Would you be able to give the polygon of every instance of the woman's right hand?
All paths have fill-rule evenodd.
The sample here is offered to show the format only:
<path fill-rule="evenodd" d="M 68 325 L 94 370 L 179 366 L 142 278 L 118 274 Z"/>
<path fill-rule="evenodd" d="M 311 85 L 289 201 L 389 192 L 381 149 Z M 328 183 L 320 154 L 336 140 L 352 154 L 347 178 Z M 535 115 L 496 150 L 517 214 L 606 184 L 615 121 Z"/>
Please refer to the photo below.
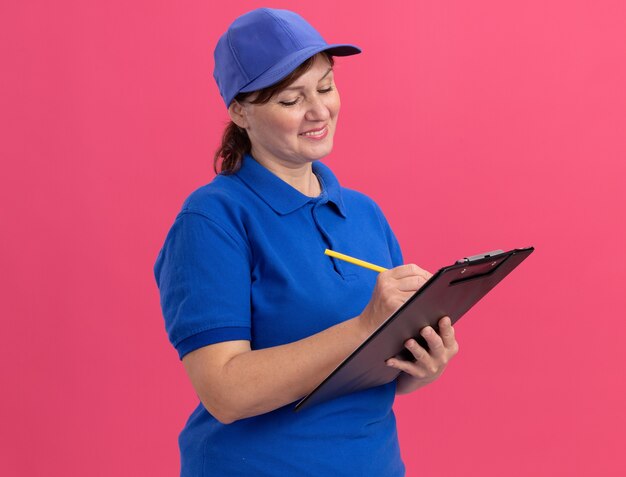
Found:
<path fill-rule="evenodd" d="M 432 277 L 431 273 L 414 264 L 407 264 L 384 271 L 379 274 L 370 301 L 363 311 L 359 316 L 360 323 L 368 336 L 377 329 L 380 324 L 388 318 L 398 309 L 420 288 Z"/>
<path fill-rule="evenodd" d="M 206 409 L 217 419 L 224 424 L 272 411 L 303 397 L 314 389 L 351 352 L 431 277 L 430 273 L 413 264 L 392 268 L 379 274 L 371 299 L 361 314 L 317 333 L 297 341 L 252 351 L 249 340 L 219 342 L 196 349 L 183 357 L 183 362 L 197 393 Z M 411 377 L 409 387 L 414 386 L 415 381 Z"/>

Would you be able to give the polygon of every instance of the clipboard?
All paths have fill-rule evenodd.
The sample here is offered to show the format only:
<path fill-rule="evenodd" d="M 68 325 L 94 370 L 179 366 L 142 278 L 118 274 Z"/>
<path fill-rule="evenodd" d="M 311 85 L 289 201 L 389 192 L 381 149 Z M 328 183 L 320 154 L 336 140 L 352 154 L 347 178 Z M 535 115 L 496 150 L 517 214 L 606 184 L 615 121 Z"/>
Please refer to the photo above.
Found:
<path fill-rule="evenodd" d="M 498 250 L 464 258 L 449 266 L 441 268 L 394 313 L 386 320 L 353 352 L 341 363 L 312 391 L 297 403 L 294 410 L 297 412 L 324 401 L 343 395 L 388 383 L 396 379 L 401 371 L 385 366 L 385 361 L 391 357 L 398 356 L 404 359 L 411 359 L 413 355 L 403 346 L 407 339 L 414 337 L 421 345 L 427 349 L 426 341 L 420 336 L 419 331 L 430 324 L 438 332 L 437 322 L 444 316 L 449 316 L 453 324 L 534 251 L 534 246 L 506 251 Z"/>

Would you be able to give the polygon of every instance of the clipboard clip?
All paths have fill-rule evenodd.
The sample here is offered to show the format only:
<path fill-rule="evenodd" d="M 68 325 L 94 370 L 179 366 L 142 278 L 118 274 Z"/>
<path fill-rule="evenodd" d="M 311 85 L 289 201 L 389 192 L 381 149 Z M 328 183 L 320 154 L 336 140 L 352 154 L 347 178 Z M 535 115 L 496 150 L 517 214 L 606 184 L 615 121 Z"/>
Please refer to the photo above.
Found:
<path fill-rule="evenodd" d="M 456 264 L 469 264 L 481 260 L 488 258 L 504 253 L 505 252 L 499 249 L 495 250 L 481 254 L 470 256 L 456 261 Z"/>

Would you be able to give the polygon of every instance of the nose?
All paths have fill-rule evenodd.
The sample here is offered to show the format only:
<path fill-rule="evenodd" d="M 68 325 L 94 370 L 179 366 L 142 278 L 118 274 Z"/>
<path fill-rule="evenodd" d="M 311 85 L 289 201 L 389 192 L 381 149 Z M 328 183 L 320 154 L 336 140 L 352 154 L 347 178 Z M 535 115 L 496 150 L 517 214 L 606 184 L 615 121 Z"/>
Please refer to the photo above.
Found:
<path fill-rule="evenodd" d="M 308 105 L 307 110 L 305 114 L 305 119 L 312 121 L 321 121 L 329 119 L 330 115 L 330 111 L 324 100 L 324 98 L 319 95 L 315 95 L 308 100 Z"/>

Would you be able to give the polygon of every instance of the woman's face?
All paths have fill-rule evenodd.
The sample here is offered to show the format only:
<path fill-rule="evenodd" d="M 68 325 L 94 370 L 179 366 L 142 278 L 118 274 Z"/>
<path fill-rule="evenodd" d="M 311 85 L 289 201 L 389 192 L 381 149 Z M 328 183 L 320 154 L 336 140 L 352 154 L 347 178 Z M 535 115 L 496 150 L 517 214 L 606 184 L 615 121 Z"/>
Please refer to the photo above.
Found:
<path fill-rule="evenodd" d="M 265 104 L 251 104 L 244 101 L 243 108 L 246 129 L 252 145 L 252 155 L 261 162 L 272 161 L 287 166 L 302 165 L 322 158 L 331 152 L 333 145 L 333 139 L 340 107 L 340 98 L 334 82 L 333 72 L 327 58 L 318 53 L 311 68 L 286 89 L 276 94 Z M 316 135 L 305 134 L 310 131 Z"/>

